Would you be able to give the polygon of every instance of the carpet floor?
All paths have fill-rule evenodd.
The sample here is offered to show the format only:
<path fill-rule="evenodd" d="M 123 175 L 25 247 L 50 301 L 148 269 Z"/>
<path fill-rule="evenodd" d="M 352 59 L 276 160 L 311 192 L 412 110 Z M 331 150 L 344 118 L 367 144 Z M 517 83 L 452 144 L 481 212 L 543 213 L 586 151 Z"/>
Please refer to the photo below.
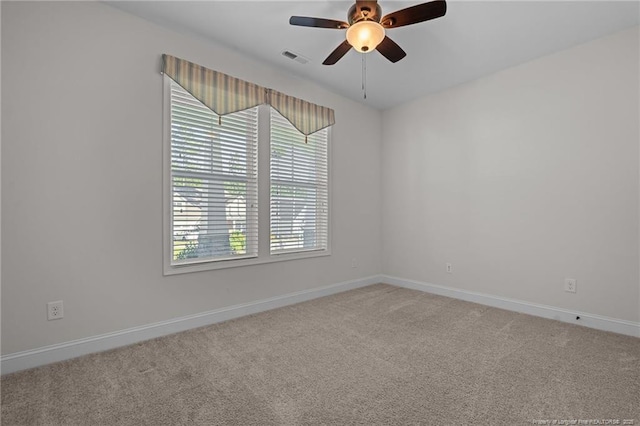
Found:
<path fill-rule="evenodd" d="M 378 284 L 121 348 L 4 376 L 1 380 L 1 412 L 3 425 L 335 425 L 353 424 L 372 425 L 488 425 L 567 424 L 640 424 L 640 339 L 516 313 L 393 286 Z"/>

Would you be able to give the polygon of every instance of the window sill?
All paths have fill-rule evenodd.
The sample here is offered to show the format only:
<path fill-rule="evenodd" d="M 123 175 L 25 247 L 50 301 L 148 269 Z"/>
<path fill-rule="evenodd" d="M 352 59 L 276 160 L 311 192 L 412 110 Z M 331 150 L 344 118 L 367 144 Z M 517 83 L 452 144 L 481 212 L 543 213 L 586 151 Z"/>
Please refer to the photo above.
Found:
<path fill-rule="evenodd" d="M 171 265 L 165 264 L 164 271 L 165 276 L 189 273 L 232 268 L 249 266 L 311 258 L 322 257 L 331 255 L 330 249 L 324 250 L 315 250 L 303 252 L 276 254 L 261 257 L 227 260 L 213 261 L 180 265 Z"/>

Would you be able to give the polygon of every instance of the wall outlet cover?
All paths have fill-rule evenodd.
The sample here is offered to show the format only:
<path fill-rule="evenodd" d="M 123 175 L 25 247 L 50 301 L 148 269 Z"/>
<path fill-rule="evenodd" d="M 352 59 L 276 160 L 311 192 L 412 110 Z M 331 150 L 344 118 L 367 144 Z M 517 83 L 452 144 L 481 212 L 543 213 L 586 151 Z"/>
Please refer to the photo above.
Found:
<path fill-rule="evenodd" d="M 569 278 L 565 278 L 565 291 L 567 292 L 576 293 L 577 289 L 577 283 L 576 279 Z"/>
<path fill-rule="evenodd" d="M 62 319 L 64 315 L 63 306 L 63 301 L 55 301 L 47 303 L 47 318 L 50 322 L 50 320 Z"/>

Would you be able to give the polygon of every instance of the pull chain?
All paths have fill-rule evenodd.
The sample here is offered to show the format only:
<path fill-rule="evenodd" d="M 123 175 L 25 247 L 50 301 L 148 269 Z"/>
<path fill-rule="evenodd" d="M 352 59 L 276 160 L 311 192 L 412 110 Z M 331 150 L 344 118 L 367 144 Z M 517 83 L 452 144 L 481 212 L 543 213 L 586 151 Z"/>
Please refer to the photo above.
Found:
<path fill-rule="evenodd" d="M 364 98 L 365 100 L 367 97 L 366 74 L 366 54 L 362 52 L 362 87 Z"/>

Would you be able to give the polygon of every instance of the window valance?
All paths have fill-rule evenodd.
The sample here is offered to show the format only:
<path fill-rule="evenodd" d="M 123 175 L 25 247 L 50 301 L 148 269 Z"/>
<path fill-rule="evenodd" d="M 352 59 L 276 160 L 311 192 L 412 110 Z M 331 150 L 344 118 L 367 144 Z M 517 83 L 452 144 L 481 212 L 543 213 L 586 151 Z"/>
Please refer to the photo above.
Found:
<path fill-rule="evenodd" d="M 230 76 L 220 72 L 214 71 L 188 61 L 165 54 L 163 58 L 163 72 L 215 113 L 220 116 L 251 108 L 266 102 L 266 89 L 257 85 Z"/>
<path fill-rule="evenodd" d="M 334 110 L 329 108 L 317 105 L 285 94 L 274 90 L 269 90 L 268 97 L 269 95 L 268 103 L 292 124 L 297 129 L 306 136 L 332 125 L 335 123 Z"/>
<path fill-rule="evenodd" d="M 289 95 L 251 83 L 164 53 L 163 58 L 163 72 L 192 95 L 219 116 L 221 116 L 254 107 L 261 104 L 268 103 L 290 122 L 298 131 L 307 136 L 335 123 L 334 111 L 329 108 L 317 105 Z"/>

